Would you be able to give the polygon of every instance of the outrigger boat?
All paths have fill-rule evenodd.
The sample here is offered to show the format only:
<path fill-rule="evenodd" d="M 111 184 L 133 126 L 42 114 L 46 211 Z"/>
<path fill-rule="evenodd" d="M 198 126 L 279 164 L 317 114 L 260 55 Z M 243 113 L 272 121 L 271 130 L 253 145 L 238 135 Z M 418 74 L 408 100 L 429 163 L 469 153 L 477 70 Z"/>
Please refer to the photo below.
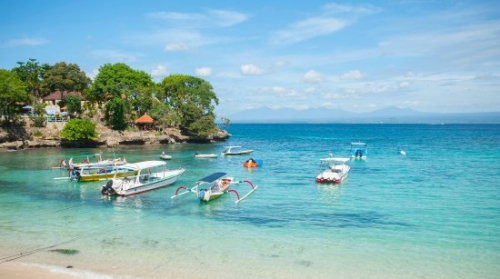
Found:
<path fill-rule="evenodd" d="M 177 198 L 184 195 L 188 193 L 195 193 L 197 197 L 200 201 L 208 202 L 213 200 L 221 196 L 226 193 L 235 193 L 237 199 L 234 203 L 238 203 L 246 198 L 258 188 L 258 186 L 253 184 L 252 182 L 248 180 L 238 181 L 222 172 L 216 172 L 197 181 L 195 186 L 190 189 L 185 186 L 181 186 L 176 189 L 175 195 L 170 198 L 172 199 Z M 232 185 L 246 183 L 250 185 L 252 189 L 247 193 L 241 197 L 238 191 L 233 189 L 229 189 Z"/>
<path fill-rule="evenodd" d="M 348 158 L 342 158 L 330 157 L 328 158 L 320 159 L 320 168 L 323 170 L 316 176 L 316 182 L 321 183 L 340 183 L 345 180 L 348 176 L 349 171 L 351 167 L 346 163 L 351 160 Z M 324 169 L 325 162 L 328 168 Z"/>
<path fill-rule="evenodd" d="M 166 162 L 162 161 L 145 161 L 133 164 L 138 171 L 136 175 L 131 177 L 119 178 L 115 177 L 110 180 L 104 185 L 102 186 L 101 193 L 104 195 L 115 195 L 126 196 L 138 194 L 149 191 L 168 186 L 175 183 L 181 174 L 185 172 L 185 169 L 181 168 L 173 170 L 166 169 Z"/>
<path fill-rule="evenodd" d="M 241 149 L 241 146 L 229 146 L 221 153 L 224 155 L 240 155 L 249 154 L 253 152 L 254 151 L 253 149 L 249 149 L 245 150 Z"/>

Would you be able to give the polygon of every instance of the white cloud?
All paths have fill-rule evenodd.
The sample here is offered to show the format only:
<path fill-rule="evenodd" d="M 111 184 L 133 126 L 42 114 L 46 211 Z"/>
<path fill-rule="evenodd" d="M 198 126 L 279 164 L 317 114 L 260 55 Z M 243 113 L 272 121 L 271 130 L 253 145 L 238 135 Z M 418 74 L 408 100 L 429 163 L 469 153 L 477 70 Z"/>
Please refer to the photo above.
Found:
<path fill-rule="evenodd" d="M 169 52 L 180 51 L 188 51 L 189 49 L 188 45 L 187 45 L 184 43 L 170 43 L 165 46 L 164 50 Z"/>
<path fill-rule="evenodd" d="M 246 14 L 238 12 L 226 10 L 209 10 L 207 14 L 199 13 L 191 13 L 169 12 L 156 12 L 148 14 L 148 17 L 153 18 L 164 20 L 169 22 L 173 24 L 177 24 L 183 28 L 190 27 L 201 28 L 205 28 L 217 26 L 222 27 L 227 27 L 235 25 L 248 20 L 250 16 Z"/>
<path fill-rule="evenodd" d="M 264 72 L 264 70 L 260 69 L 260 68 L 253 64 L 245 64 L 240 66 L 240 73 L 243 75 L 262 75 Z"/>
<path fill-rule="evenodd" d="M 323 75 L 319 73 L 314 70 L 309 70 L 304 76 L 304 78 L 305 82 L 314 83 L 322 82 L 326 80 L 326 79 Z"/>
<path fill-rule="evenodd" d="M 279 86 L 275 86 L 271 87 L 266 89 L 266 90 L 271 92 L 271 93 L 280 97 L 294 97 L 298 96 L 297 92 L 295 90 L 291 89 L 287 89 L 283 87 Z"/>
<path fill-rule="evenodd" d="M 208 67 L 202 67 L 200 68 L 196 68 L 195 70 L 195 74 L 198 76 L 202 76 L 206 77 L 207 76 L 211 76 L 213 71 L 212 68 Z"/>
<path fill-rule="evenodd" d="M 152 78 L 153 77 L 163 77 L 168 75 L 168 72 L 166 67 L 162 65 L 159 65 L 151 71 Z"/>
<path fill-rule="evenodd" d="M 358 70 L 352 70 L 342 74 L 340 77 L 341 80 L 358 80 L 362 78 L 363 77 L 362 73 Z"/>
<path fill-rule="evenodd" d="M 190 21 L 201 20 L 205 19 L 205 16 L 195 13 L 189 13 L 169 12 L 156 12 L 148 14 L 148 17 L 174 21 Z"/>
<path fill-rule="evenodd" d="M 275 67 L 280 68 L 285 66 L 289 64 L 287 61 L 281 60 L 280 61 L 276 61 L 274 64 Z"/>
<path fill-rule="evenodd" d="M 330 34 L 335 32 L 343 28 L 347 25 L 347 21 L 337 18 L 319 17 L 311 18 L 297 22 L 290 27 L 289 29 L 285 30 L 278 31 L 274 39 L 274 43 L 294 43 L 302 41 L 316 37 Z"/>
<path fill-rule="evenodd" d="M 212 15 L 218 20 L 218 24 L 225 27 L 234 25 L 245 21 L 248 20 L 249 16 L 245 14 L 237 12 L 224 10 L 211 10 L 210 13 Z"/>
<path fill-rule="evenodd" d="M 32 38 L 24 37 L 26 38 L 13 39 L 9 40 L 1 45 L 8 47 L 25 46 L 34 46 L 43 45 L 48 43 L 50 42 L 46 39 L 42 38 Z"/>

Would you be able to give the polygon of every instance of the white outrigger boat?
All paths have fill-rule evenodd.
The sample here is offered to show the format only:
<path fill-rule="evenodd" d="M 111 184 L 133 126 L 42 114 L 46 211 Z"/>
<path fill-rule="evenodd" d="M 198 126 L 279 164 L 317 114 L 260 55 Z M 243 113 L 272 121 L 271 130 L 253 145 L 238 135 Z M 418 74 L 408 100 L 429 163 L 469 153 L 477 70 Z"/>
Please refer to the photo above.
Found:
<path fill-rule="evenodd" d="M 110 180 L 104 185 L 102 185 L 101 193 L 104 195 L 115 195 L 126 196 L 138 194 L 149 191 L 168 186 L 175 183 L 181 174 L 185 172 L 185 169 L 181 168 L 172 170 L 166 168 L 166 162 L 162 161 L 146 161 L 132 164 L 138 171 L 135 176 L 120 178 L 115 177 Z"/>
<path fill-rule="evenodd" d="M 221 153 L 224 155 L 240 155 L 249 154 L 253 152 L 255 150 L 251 149 L 245 149 L 247 150 L 241 149 L 241 146 L 229 146 Z"/>
<path fill-rule="evenodd" d="M 195 193 L 198 199 L 202 201 L 208 202 L 217 198 L 221 196 L 226 193 L 235 193 L 237 199 L 234 203 L 238 203 L 243 200 L 256 190 L 259 187 L 256 185 L 254 186 L 252 182 L 248 180 L 238 181 L 222 172 L 217 172 L 198 180 L 195 186 L 190 189 L 185 186 L 181 186 L 176 189 L 175 195 L 170 198 L 172 199 L 177 198 L 184 195 L 188 193 Z M 250 185 L 252 189 L 247 193 L 243 196 L 240 197 L 239 191 L 233 189 L 229 189 L 232 185 L 246 183 Z"/>
<path fill-rule="evenodd" d="M 328 157 L 330 158 L 326 158 L 320 159 L 320 168 L 323 170 L 316 176 L 316 182 L 321 183 L 340 183 L 345 180 L 348 176 L 349 171 L 351 167 L 347 163 L 351 160 L 348 158 Z M 324 167 L 325 163 L 327 166 L 325 170 Z"/>

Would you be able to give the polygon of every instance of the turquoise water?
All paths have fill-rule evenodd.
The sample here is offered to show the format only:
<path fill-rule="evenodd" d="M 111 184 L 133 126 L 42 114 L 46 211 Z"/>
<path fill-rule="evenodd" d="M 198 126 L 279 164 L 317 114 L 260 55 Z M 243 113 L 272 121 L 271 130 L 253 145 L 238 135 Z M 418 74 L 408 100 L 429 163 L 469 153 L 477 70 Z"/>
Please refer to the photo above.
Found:
<path fill-rule="evenodd" d="M 81 158 L 85 155 L 97 153 L 99 149 L 42 149 L 3 153 L 0 158 L 0 264 L 7 261 L 40 263 L 63 268 L 71 264 L 75 270 L 128 278 L 188 278 L 498 278 L 500 255 L 500 125 L 453 125 L 233 124 L 228 131 L 233 135 L 227 142 L 206 145 L 190 144 L 102 149 L 103 157 L 126 157 L 129 162 L 157 159 L 163 150 L 174 158 L 167 162 L 171 168 L 183 167 L 188 169 L 175 185 L 136 196 L 107 198 L 100 195 L 101 182 L 80 183 L 53 179 L 65 175 L 64 171 L 49 168 L 58 165 L 60 159 Z M 227 172 L 239 180 L 250 179 L 260 188 L 240 204 L 234 204 L 235 196 L 231 194 L 207 204 L 200 204 L 192 194 L 178 200 L 170 199 L 179 185 L 193 186 L 196 180 L 216 171 Z M 331 153 L 340 157 L 349 155 L 350 141 L 368 142 L 368 159 L 352 161 L 348 179 L 340 185 L 319 185 L 313 180 L 319 172 L 319 160 Z M 193 158 L 195 152 L 220 154 L 226 145 L 238 145 L 256 150 L 250 155 L 201 159 Z M 250 157 L 263 160 L 263 166 L 252 170 L 243 168 L 242 163 Z M 73 249 L 79 252 L 71 255 L 58 253 L 53 249 Z M 248 186 L 235 186 L 240 193 L 248 191 Z M 406 149 L 406 157 L 399 154 L 399 147 Z"/>

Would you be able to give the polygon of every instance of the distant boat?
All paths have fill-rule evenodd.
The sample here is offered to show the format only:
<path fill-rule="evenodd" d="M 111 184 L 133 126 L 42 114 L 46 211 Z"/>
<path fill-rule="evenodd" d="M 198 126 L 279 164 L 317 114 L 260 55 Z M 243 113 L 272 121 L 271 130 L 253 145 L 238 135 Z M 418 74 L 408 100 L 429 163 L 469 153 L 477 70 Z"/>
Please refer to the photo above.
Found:
<path fill-rule="evenodd" d="M 406 151 L 402 149 L 398 152 L 403 156 L 406 156 Z"/>
<path fill-rule="evenodd" d="M 197 153 L 199 152 L 195 153 L 194 157 L 197 158 L 216 158 L 219 156 L 216 154 L 212 154 L 214 153 L 208 154 Z"/>
<path fill-rule="evenodd" d="M 171 160 L 172 158 L 172 156 L 164 153 L 163 151 L 161 155 L 160 154 L 160 159 L 167 160 Z"/>
<path fill-rule="evenodd" d="M 254 151 L 253 149 L 249 149 L 245 150 L 240 147 L 242 146 L 229 146 L 221 153 L 224 155 L 240 155 L 249 154 L 253 152 Z"/>
<path fill-rule="evenodd" d="M 351 157 L 357 159 L 366 159 L 368 153 L 367 144 L 363 142 L 352 142 L 351 145 Z"/>

